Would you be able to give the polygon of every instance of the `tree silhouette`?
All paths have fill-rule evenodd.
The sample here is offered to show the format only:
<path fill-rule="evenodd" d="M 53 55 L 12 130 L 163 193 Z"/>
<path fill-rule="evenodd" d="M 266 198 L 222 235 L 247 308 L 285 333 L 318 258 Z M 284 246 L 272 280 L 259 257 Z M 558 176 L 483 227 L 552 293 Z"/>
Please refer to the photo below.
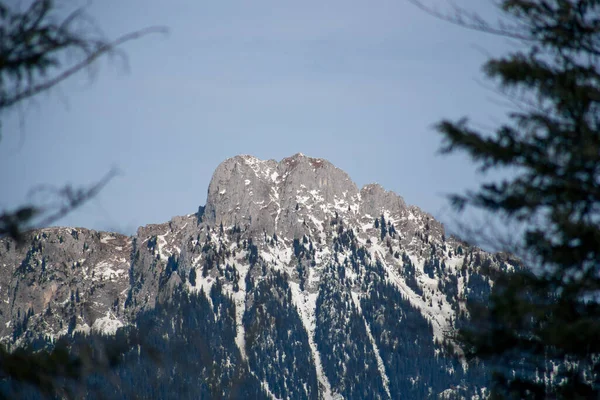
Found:
<path fill-rule="evenodd" d="M 491 133 L 475 129 L 466 118 L 458 121 L 443 120 L 436 126 L 444 139 L 442 153 L 466 152 L 482 171 L 508 169 L 511 175 L 501 182 L 493 181 L 483 184 L 478 190 L 450 198 L 458 210 L 472 206 L 493 212 L 508 221 L 515 221 L 524 227 L 520 248 L 514 248 L 524 263 L 513 273 L 497 274 L 489 304 L 470 304 L 472 325 L 460 330 L 457 336 L 469 357 L 485 359 L 495 369 L 494 396 L 511 398 L 600 398 L 600 388 L 600 235 L 600 2 L 591 0 L 505 0 L 497 2 L 502 16 L 498 24 L 491 24 L 479 16 L 457 7 L 450 14 L 442 14 L 420 2 L 410 0 L 429 13 L 467 28 L 517 39 L 523 45 L 504 57 L 490 59 L 484 66 L 485 74 L 498 84 L 500 92 L 515 105 L 514 110 L 508 115 L 510 122 L 500 125 Z"/>

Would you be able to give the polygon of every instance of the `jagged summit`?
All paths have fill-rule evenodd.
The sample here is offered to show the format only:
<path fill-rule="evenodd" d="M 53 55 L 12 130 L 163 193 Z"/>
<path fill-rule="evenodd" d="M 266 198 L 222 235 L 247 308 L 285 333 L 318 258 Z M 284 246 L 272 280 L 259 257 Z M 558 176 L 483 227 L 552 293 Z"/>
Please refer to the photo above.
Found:
<path fill-rule="evenodd" d="M 263 160 L 247 155 L 239 155 L 226 160 L 217 167 L 209 185 L 205 215 L 205 221 L 215 224 L 222 224 L 226 226 L 239 225 L 256 232 L 266 232 L 296 236 L 306 233 L 304 227 L 308 224 L 318 225 L 335 214 L 347 217 L 357 217 L 361 215 L 379 216 L 386 210 L 399 216 L 409 213 L 406 204 L 401 197 L 392 192 L 386 191 L 378 184 L 368 184 L 359 191 L 356 185 L 346 173 L 325 159 L 309 157 L 299 153 L 277 162 L 273 160 Z M 298 220 L 306 223 L 302 225 L 297 224 Z"/>

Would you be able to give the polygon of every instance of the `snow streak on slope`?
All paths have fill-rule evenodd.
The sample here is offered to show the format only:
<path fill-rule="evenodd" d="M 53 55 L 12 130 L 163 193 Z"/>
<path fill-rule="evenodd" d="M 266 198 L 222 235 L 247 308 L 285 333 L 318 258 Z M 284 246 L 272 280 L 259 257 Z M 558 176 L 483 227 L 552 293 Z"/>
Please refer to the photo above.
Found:
<path fill-rule="evenodd" d="M 245 338 L 245 330 L 243 324 L 243 317 L 246 310 L 245 298 L 246 296 L 246 277 L 249 269 L 248 265 L 243 265 L 238 268 L 238 270 L 240 277 L 238 281 L 239 289 L 238 291 L 233 293 L 236 309 L 236 343 L 244 360 L 247 360 Z"/>
<path fill-rule="evenodd" d="M 433 323 L 433 328 L 434 338 L 441 342 L 445 339 L 445 334 L 449 329 L 447 316 L 441 313 L 437 312 L 427 305 L 427 303 L 407 285 L 404 279 L 397 274 L 397 272 L 386 263 L 382 262 L 383 265 L 388 275 L 389 279 L 406 297 L 413 306 L 419 309 L 428 320 Z"/>
<path fill-rule="evenodd" d="M 323 400 L 335 400 L 330 383 L 324 373 L 320 355 L 314 340 L 315 335 L 316 313 L 316 300 L 318 296 L 318 291 L 312 294 L 305 291 L 301 291 L 299 285 L 294 282 L 289 282 L 292 295 L 292 300 L 300 315 L 303 324 L 308 334 L 309 346 L 311 350 L 319 383 L 323 389 Z"/>
<path fill-rule="evenodd" d="M 265 391 L 270 398 L 270 399 L 275 400 L 282 400 L 278 398 L 277 398 L 270 390 L 268 382 L 264 381 L 260 381 L 261 386 Z M 254 372 L 250 370 L 250 372 L 254 377 L 258 379 L 258 378 Z"/>
<path fill-rule="evenodd" d="M 389 398 L 392 398 L 389 388 L 389 379 L 386 373 L 384 363 L 380 353 L 377 345 L 373 336 L 369 325 L 363 316 L 359 295 L 358 293 L 351 291 L 352 300 L 365 324 L 366 332 L 373 349 L 374 354 L 376 358 L 378 370 L 382 379 L 385 391 Z"/>
<path fill-rule="evenodd" d="M 420 310 L 424 317 L 426 317 L 433 325 L 434 338 L 441 342 L 444 340 L 446 332 L 450 329 L 449 320 L 453 312 L 441 293 L 437 293 L 436 301 L 432 301 L 432 306 L 428 305 L 421 295 L 417 294 L 406 282 L 404 278 L 400 275 L 399 270 L 385 260 L 385 251 L 379 244 L 373 244 L 369 249 L 375 259 L 379 259 L 385 270 L 387 275 L 386 280 L 396 286 L 400 291 L 409 301 L 413 306 Z M 423 262 L 415 257 L 409 256 L 418 271 L 422 272 L 423 268 L 422 266 Z M 443 304 L 440 309 L 439 303 Z"/>

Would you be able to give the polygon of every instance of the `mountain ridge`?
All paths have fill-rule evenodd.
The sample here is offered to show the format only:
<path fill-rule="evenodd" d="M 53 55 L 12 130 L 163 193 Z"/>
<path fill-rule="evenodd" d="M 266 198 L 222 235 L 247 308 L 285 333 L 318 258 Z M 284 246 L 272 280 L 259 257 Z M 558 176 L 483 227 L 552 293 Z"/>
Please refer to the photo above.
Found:
<path fill-rule="evenodd" d="M 131 236 L 74 228 L 47 228 L 33 233 L 21 251 L 8 238 L 0 239 L 0 261 L 7 272 L 0 277 L 0 294 L 7 300 L 0 305 L 0 339 L 17 346 L 41 335 L 54 338 L 80 332 L 115 333 L 119 328 L 138 324 L 139 316 L 171 301 L 179 290 L 203 297 L 215 308 L 220 294 L 231 300 L 230 316 L 234 335 L 231 350 L 269 393 L 278 398 L 396 398 L 400 390 L 422 393 L 430 388 L 440 395 L 470 374 L 479 374 L 444 353 L 445 333 L 469 315 L 465 300 L 488 296 L 493 282 L 485 272 L 490 267 L 507 268 L 506 260 L 446 236 L 443 225 L 417 207 L 407 205 L 401 197 L 377 184 L 366 184 L 360 190 L 347 174 L 326 160 L 308 157 L 299 153 L 278 162 L 245 155 L 228 158 L 217 167 L 209 185 L 206 205 L 195 214 L 176 217 L 165 223 L 142 226 Z M 409 354 L 415 350 L 397 341 L 412 337 L 424 365 L 412 365 Z M 288 362 L 306 357 L 311 368 L 303 372 Z M 483 383 L 478 380 L 468 391 L 475 396 L 483 390 Z M 294 328 L 286 334 L 277 327 L 277 320 Z M 295 335 L 297 346 L 289 344 L 284 336 Z M 356 377 L 348 376 L 347 370 L 356 369 Z M 277 371 L 292 369 L 287 377 Z M 430 365 L 443 372 L 432 373 Z"/>

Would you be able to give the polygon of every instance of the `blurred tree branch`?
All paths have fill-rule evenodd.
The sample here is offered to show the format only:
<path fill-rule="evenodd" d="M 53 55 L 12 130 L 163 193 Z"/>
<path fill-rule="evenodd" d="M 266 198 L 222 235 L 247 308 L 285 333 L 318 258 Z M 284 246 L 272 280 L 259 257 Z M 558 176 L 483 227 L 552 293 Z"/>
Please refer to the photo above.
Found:
<path fill-rule="evenodd" d="M 61 18 L 59 8 L 53 0 L 35 0 L 24 10 L 18 10 L 4 1 L 0 1 L 0 118 L 22 102 L 48 91 L 75 74 L 90 67 L 103 55 L 119 55 L 126 58 L 119 48 L 123 44 L 153 33 L 165 33 L 167 28 L 156 26 L 137 30 L 123 35 L 114 40 L 105 40 L 93 20 L 81 7 Z M 68 185 L 61 189 L 53 189 L 56 200 L 55 204 L 48 206 L 42 206 L 31 204 L 20 206 L 16 210 L 4 211 L 0 214 L 0 237 L 7 236 L 20 241 L 24 230 L 51 225 L 93 197 L 116 175 L 112 170 L 99 181 L 87 187 L 77 188 Z"/>
<path fill-rule="evenodd" d="M 24 231 L 44 227 L 51 225 L 82 205 L 95 196 L 108 184 L 111 179 L 117 175 L 115 170 L 112 170 L 101 179 L 88 187 L 73 188 L 70 184 L 60 188 L 40 187 L 36 190 L 45 190 L 53 201 L 47 205 L 26 205 L 19 207 L 16 211 L 8 212 L 4 212 L 0 214 L 0 237 L 4 236 L 8 236 L 19 242 L 23 239 L 22 235 Z"/>
<path fill-rule="evenodd" d="M 153 33 L 163 33 L 167 30 L 162 27 L 150 27 L 127 33 L 113 40 L 106 40 L 96 26 L 93 18 L 86 14 L 85 9 L 79 8 L 66 15 L 54 0 L 33 0 L 25 10 L 19 10 L 13 2 L 0 0 L 0 117 L 4 117 L 22 103 L 50 90 L 82 70 L 87 70 L 105 55 L 126 57 L 119 49 L 121 45 Z M 119 362 L 120 355 L 132 345 L 141 344 L 140 334 L 127 338 L 127 343 L 113 343 L 102 348 L 95 348 L 86 342 L 75 347 L 61 342 L 57 343 L 52 350 L 39 350 L 34 352 L 28 349 L 8 351 L 0 345 L 0 382 L 33 387 L 45 396 L 73 397 L 67 386 L 61 386 L 66 380 L 81 381 L 87 374 L 105 371 Z M 46 195 L 45 204 L 27 204 L 0 213 L 0 237 L 7 236 L 19 242 L 23 240 L 25 231 L 53 224 L 98 194 L 117 173 L 113 169 L 98 181 L 86 187 L 77 188 L 70 185 L 59 188 L 44 186 L 36 189 L 36 193 Z M 6 395 L 0 391 L 0 398 Z"/>
<path fill-rule="evenodd" d="M 483 67 L 484 73 L 497 84 L 503 96 L 515 99 L 514 108 L 508 115 L 508 122 L 496 127 L 493 132 L 479 130 L 465 118 L 456 121 L 442 120 L 436 127 L 443 137 L 441 154 L 462 152 L 468 155 L 481 171 L 502 170 L 512 172 L 505 179 L 483 183 L 478 190 L 452 196 L 450 200 L 459 212 L 468 206 L 484 210 L 522 227 L 515 235 L 519 241 L 496 239 L 500 246 L 508 245 L 510 251 L 519 253 L 525 265 L 509 273 L 495 270 L 494 287 L 488 302 L 470 305 L 471 326 L 459 329 L 456 336 L 468 358 L 484 360 L 494 368 L 493 395 L 502 398 L 545 398 L 584 399 L 600 397 L 600 208 L 600 2 L 596 0 L 493 0 L 502 16 L 495 25 L 476 14 L 453 5 L 448 13 L 440 12 L 418 0 L 407 0 L 433 16 L 466 28 L 519 40 L 521 46 L 504 56 L 488 60 Z"/>
<path fill-rule="evenodd" d="M 150 27 L 125 34 L 112 41 L 105 40 L 97 33 L 92 19 L 81 9 L 75 10 L 59 22 L 55 22 L 55 5 L 53 0 L 36 0 L 25 12 L 16 12 L 0 2 L 0 112 L 17 104 L 17 103 L 48 90 L 94 63 L 98 58 L 106 54 L 114 54 L 122 44 L 152 33 L 166 33 L 165 27 Z M 67 66 L 66 56 L 74 57 L 76 61 Z"/>

